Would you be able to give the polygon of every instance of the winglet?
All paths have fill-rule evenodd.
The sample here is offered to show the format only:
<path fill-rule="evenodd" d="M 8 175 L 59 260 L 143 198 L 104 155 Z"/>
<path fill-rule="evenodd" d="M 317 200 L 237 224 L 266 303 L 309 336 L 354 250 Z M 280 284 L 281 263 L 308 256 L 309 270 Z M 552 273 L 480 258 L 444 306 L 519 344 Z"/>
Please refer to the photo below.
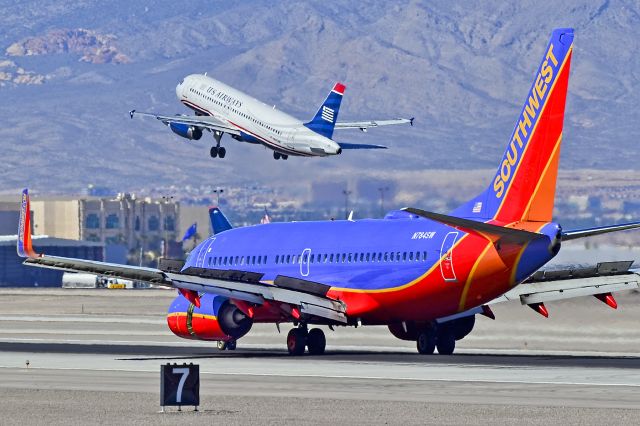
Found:
<path fill-rule="evenodd" d="M 21 257 L 25 257 L 34 258 L 42 256 L 33 250 L 31 238 L 31 230 L 30 203 L 28 189 L 24 189 L 22 193 L 21 206 L 17 244 L 17 254 Z"/>
<path fill-rule="evenodd" d="M 130 117 L 132 120 L 136 111 L 135 109 L 130 111 L 129 112 Z"/>
<path fill-rule="evenodd" d="M 415 117 L 411 117 L 409 120 L 411 128 L 412 126 L 413 128 L 414 122 Z"/>

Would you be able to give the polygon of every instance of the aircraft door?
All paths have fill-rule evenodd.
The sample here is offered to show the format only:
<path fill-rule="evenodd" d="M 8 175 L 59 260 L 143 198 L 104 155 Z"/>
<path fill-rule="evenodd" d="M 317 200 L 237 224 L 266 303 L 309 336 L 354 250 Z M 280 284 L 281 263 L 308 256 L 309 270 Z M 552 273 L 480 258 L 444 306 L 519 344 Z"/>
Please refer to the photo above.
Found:
<path fill-rule="evenodd" d="M 202 244 L 197 256 L 195 266 L 205 267 L 204 266 L 204 265 L 207 253 L 209 253 L 211 249 L 211 247 L 215 241 L 214 237 L 210 242 L 206 244 Z"/>
<path fill-rule="evenodd" d="M 440 253 L 441 259 L 440 264 L 440 268 L 442 276 L 445 282 L 457 282 L 457 278 L 455 273 L 453 259 L 453 248 L 457 239 L 459 232 L 449 232 L 445 237 L 442 244 Z"/>
<path fill-rule="evenodd" d="M 311 249 L 307 248 L 303 250 L 303 251 L 299 261 L 300 265 L 300 274 L 305 277 L 309 275 L 310 269 L 310 263 Z"/>

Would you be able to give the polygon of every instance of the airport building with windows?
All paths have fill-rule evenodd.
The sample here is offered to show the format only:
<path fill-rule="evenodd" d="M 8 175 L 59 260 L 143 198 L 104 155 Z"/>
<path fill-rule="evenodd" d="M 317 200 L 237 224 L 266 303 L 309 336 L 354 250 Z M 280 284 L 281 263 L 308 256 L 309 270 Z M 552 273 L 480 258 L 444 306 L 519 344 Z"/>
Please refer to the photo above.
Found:
<path fill-rule="evenodd" d="M 179 231 L 178 227 L 180 207 L 178 203 L 171 200 L 152 200 L 148 198 L 139 199 L 129 194 L 120 194 L 115 199 L 97 198 L 58 200 L 32 200 L 31 205 L 34 215 L 34 233 L 56 237 L 103 243 L 107 248 L 118 246 L 130 251 L 135 250 L 165 252 L 175 246 Z M 111 256 L 107 252 L 107 260 L 112 260 Z"/>

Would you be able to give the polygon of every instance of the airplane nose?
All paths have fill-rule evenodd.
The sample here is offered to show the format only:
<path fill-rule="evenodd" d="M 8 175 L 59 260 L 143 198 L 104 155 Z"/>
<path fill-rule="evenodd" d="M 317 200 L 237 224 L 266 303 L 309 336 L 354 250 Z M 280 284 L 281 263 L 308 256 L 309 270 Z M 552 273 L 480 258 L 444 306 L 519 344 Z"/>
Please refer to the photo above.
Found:
<path fill-rule="evenodd" d="M 176 95 L 179 100 L 182 96 L 182 82 L 176 86 Z"/>

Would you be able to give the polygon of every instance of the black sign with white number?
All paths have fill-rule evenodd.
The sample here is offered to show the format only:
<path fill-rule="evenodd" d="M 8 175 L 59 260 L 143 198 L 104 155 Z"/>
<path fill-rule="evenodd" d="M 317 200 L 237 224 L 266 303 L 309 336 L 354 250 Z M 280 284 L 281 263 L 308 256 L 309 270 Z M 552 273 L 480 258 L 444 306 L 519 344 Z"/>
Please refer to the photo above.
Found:
<path fill-rule="evenodd" d="M 180 365 L 176 364 L 161 365 L 161 391 L 160 398 L 161 406 L 199 406 L 199 365 L 189 364 L 184 364 Z"/>

